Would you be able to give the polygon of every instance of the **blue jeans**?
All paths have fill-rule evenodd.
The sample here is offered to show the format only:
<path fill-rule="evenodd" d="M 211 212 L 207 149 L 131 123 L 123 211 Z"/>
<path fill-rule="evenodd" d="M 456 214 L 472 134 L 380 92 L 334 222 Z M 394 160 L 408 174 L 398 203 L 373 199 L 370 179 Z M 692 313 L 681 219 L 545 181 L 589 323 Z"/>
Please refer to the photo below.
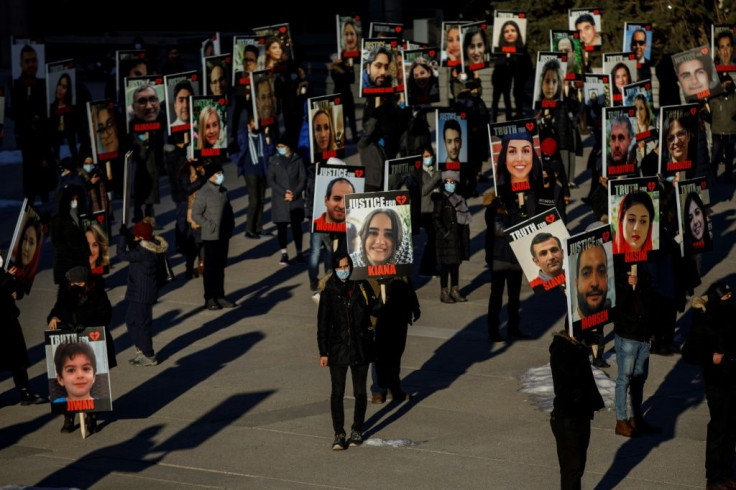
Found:
<path fill-rule="evenodd" d="M 331 268 L 332 246 L 329 233 L 311 233 L 310 240 L 310 251 L 308 261 L 308 275 L 310 284 L 318 282 L 320 258 L 323 244 L 325 249 L 324 266 L 325 275 Z"/>
<path fill-rule="evenodd" d="M 627 417 L 627 392 L 631 397 L 632 417 L 642 417 L 643 387 L 648 374 L 650 346 L 649 342 L 643 342 L 624 338 L 616 335 L 615 340 L 616 361 L 618 368 L 615 390 L 615 408 L 617 420 L 626 420 L 631 417 Z"/>

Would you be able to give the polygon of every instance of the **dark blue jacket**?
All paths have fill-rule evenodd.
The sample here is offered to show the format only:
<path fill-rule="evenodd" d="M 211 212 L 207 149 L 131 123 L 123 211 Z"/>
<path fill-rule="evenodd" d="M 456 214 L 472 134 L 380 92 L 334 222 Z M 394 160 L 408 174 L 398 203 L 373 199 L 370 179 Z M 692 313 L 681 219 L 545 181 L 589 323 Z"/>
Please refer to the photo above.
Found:
<path fill-rule="evenodd" d="M 158 255 L 166 252 L 168 244 L 162 237 L 156 236 L 153 241 L 141 240 L 135 248 L 128 249 L 127 238 L 123 235 L 118 235 L 118 259 L 130 262 L 128 274 L 127 287 L 125 299 L 142 304 L 155 304 L 158 295 L 157 280 L 157 269 Z"/>

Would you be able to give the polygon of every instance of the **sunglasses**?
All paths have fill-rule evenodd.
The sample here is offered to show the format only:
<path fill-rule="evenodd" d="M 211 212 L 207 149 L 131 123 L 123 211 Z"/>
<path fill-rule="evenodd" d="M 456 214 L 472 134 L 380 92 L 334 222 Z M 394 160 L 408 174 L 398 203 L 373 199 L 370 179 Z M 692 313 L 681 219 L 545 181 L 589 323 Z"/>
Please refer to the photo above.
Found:
<path fill-rule="evenodd" d="M 646 41 L 644 40 L 633 40 L 631 44 L 641 46 L 646 45 Z"/>

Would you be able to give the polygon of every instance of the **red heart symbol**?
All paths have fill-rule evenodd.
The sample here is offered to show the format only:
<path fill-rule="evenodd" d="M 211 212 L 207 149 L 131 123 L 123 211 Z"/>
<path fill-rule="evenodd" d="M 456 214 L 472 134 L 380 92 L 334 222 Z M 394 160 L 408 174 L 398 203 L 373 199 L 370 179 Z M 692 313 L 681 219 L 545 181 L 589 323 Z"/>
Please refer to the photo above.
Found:
<path fill-rule="evenodd" d="M 100 335 L 100 333 L 95 331 L 91 332 L 90 331 L 89 337 L 91 340 L 96 341 L 99 339 Z"/>
<path fill-rule="evenodd" d="M 215 34 L 214 33 L 211 37 L 211 41 L 212 39 L 213 41 L 217 39 L 217 35 Z"/>
<path fill-rule="evenodd" d="M 604 231 L 602 235 L 604 243 L 607 242 L 608 242 L 610 236 L 610 232 L 608 231 L 605 232 Z"/>
<path fill-rule="evenodd" d="M 608 77 L 604 77 L 603 80 L 603 82 L 607 84 L 609 82 Z"/>
<path fill-rule="evenodd" d="M 651 87 L 649 83 L 645 84 L 645 89 L 649 90 Z"/>
<path fill-rule="evenodd" d="M 155 80 L 155 84 L 158 85 L 162 84 L 163 82 L 162 78 L 156 78 Z"/>
<path fill-rule="evenodd" d="M 225 59 L 225 63 L 229 64 L 230 62 L 231 64 L 231 59 L 230 57 L 226 57 Z"/>
<path fill-rule="evenodd" d="M 362 177 L 363 173 L 364 173 L 362 169 L 359 169 L 355 170 L 355 176 L 358 177 Z"/>
<path fill-rule="evenodd" d="M 573 37 L 574 39 L 578 39 L 579 38 L 579 34 L 577 31 L 573 33 Z"/>
<path fill-rule="evenodd" d="M 480 26 L 482 30 L 486 30 L 486 26 L 487 27 L 485 23 L 482 23 L 484 24 L 480 24 L 482 25 Z"/>
<path fill-rule="evenodd" d="M 525 13 L 520 13 L 519 16 L 519 18 L 523 19 L 524 17 L 525 19 Z"/>
<path fill-rule="evenodd" d="M 416 160 L 414 165 L 416 169 L 419 169 L 421 165 L 421 162 Z"/>
<path fill-rule="evenodd" d="M 262 45 L 263 44 L 265 43 L 265 39 L 263 38 L 259 38 L 258 41 L 258 43 Z"/>
<path fill-rule="evenodd" d="M 697 110 L 697 108 L 693 107 L 690 110 L 691 114 L 694 115 L 696 114 Z"/>
<path fill-rule="evenodd" d="M 97 221 L 100 223 L 104 223 L 105 219 L 104 215 L 98 215 L 97 217 Z"/>
<path fill-rule="evenodd" d="M 629 56 L 629 60 L 633 60 L 635 59 L 635 55 L 634 53 L 630 53 Z"/>
<path fill-rule="evenodd" d="M 218 99 L 218 101 L 219 105 L 224 106 L 226 101 L 225 100 L 224 98 L 222 98 Z"/>
<path fill-rule="evenodd" d="M 651 29 L 651 25 L 647 24 L 645 27 L 645 30 L 650 31 Z"/>
<path fill-rule="evenodd" d="M 114 105 L 111 101 L 108 105 L 108 108 L 112 109 L 114 106 Z"/>
<path fill-rule="evenodd" d="M 526 129 L 531 132 L 534 128 L 534 122 L 530 122 L 526 124 Z"/>
<path fill-rule="evenodd" d="M 562 61 L 565 62 L 567 61 L 567 56 L 565 55 L 564 54 L 561 58 Z"/>
<path fill-rule="evenodd" d="M 144 59 L 145 57 L 145 52 L 142 52 L 138 54 L 139 59 Z"/>
<path fill-rule="evenodd" d="M 432 57 L 436 56 L 435 55 L 435 51 L 434 50 L 430 50 L 429 52 L 429 56 Z"/>
<path fill-rule="evenodd" d="M 407 196 L 403 195 L 400 195 L 396 197 L 396 202 L 401 205 L 405 204 L 406 200 L 407 200 Z"/>
<path fill-rule="evenodd" d="M 635 110 L 631 109 L 629 111 L 629 116 L 632 117 L 634 116 L 634 111 Z"/>
<path fill-rule="evenodd" d="M 356 16 L 353 18 L 357 21 L 360 21 L 360 16 Z"/>
<path fill-rule="evenodd" d="M 705 181 L 703 181 L 699 184 L 701 185 L 701 189 L 705 190 L 707 186 L 707 182 Z"/>
<path fill-rule="evenodd" d="M 709 50 L 707 49 L 709 48 L 705 47 L 701 49 L 701 53 L 704 55 L 707 55 Z"/>
<path fill-rule="evenodd" d="M 395 48 L 397 46 L 397 42 L 395 41 L 391 41 L 390 46 L 391 44 L 391 47 Z"/>
<path fill-rule="evenodd" d="M 402 28 L 401 26 L 397 26 L 396 25 L 395 30 L 397 33 L 401 33 L 402 32 Z"/>
<path fill-rule="evenodd" d="M 599 15 L 600 11 L 596 9 L 596 10 L 593 11 L 594 16 L 595 15 Z"/>
<path fill-rule="evenodd" d="M 334 101 L 335 105 L 340 105 L 340 99 L 338 96 Z"/>
<path fill-rule="evenodd" d="M 554 214 L 550 214 L 546 216 L 545 219 L 546 222 L 551 224 L 552 223 L 555 221 L 555 216 Z"/>
<path fill-rule="evenodd" d="M 196 73 L 192 75 L 191 78 L 192 81 L 197 81 L 198 79 L 198 73 L 197 75 Z"/>
<path fill-rule="evenodd" d="M 286 28 L 287 27 L 283 26 L 279 28 L 279 30 L 281 33 L 285 33 L 286 32 Z"/>
<path fill-rule="evenodd" d="M 650 192 L 653 192 L 656 187 L 656 183 L 654 182 L 649 182 L 648 184 L 647 182 L 647 187 Z"/>

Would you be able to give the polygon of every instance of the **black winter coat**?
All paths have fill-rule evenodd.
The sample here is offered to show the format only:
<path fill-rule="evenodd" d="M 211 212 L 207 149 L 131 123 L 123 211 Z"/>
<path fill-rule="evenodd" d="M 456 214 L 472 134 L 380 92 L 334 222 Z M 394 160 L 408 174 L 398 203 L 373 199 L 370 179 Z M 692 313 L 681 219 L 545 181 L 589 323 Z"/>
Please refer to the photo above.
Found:
<path fill-rule="evenodd" d="M 377 301 L 370 285 L 364 281 L 353 281 L 349 280 L 344 283 L 333 274 L 328 280 L 324 290 L 320 296 L 318 315 L 318 330 L 317 337 L 320 356 L 327 356 L 329 366 L 347 366 L 368 364 L 375 359 L 374 333 L 370 318 L 372 312 L 377 305 Z"/>
<path fill-rule="evenodd" d="M 158 298 L 157 275 L 158 255 L 166 252 L 169 244 L 161 237 L 155 236 L 153 241 L 142 240 L 129 251 L 127 237 L 119 234 L 117 247 L 119 260 L 130 261 L 125 299 L 139 303 L 148 304 L 154 304 Z"/>
<path fill-rule="evenodd" d="M 443 191 L 431 195 L 434 204 L 433 217 L 433 221 L 436 232 L 436 255 L 438 264 L 459 264 L 464 260 L 468 260 L 470 255 L 469 238 L 469 225 L 458 225 L 456 211 L 449 199 L 448 195 Z"/>
<path fill-rule="evenodd" d="M 0 327 L 3 339 L 0 343 L 0 370 L 11 370 L 17 368 L 25 368 L 30 365 L 25 341 L 22 329 L 18 319 L 20 312 L 15 303 L 15 299 L 11 296 L 14 292 L 19 294 L 20 290 L 14 277 L 4 270 L 0 268 Z"/>
<path fill-rule="evenodd" d="M 59 212 L 53 219 L 51 226 L 51 240 L 54 247 L 54 261 L 53 274 L 55 284 L 63 284 L 65 280 L 65 273 L 75 266 L 89 267 L 89 248 L 81 218 L 76 221 L 72 218 L 70 208 L 71 197 L 77 194 L 77 200 L 80 206 L 79 211 L 84 212 L 83 202 L 87 196 L 82 188 L 67 188 L 62 191 L 62 196 L 59 203 Z"/>
<path fill-rule="evenodd" d="M 577 417 L 593 419 L 593 413 L 605 407 L 594 379 L 588 356 L 589 349 L 582 344 L 575 342 L 565 335 L 556 334 L 549 349 L 550 353 L 550 365 L 552 373 L 555 397 L 552 415 L 557 418 Z"/>
<path fill-rule="evenodd" d="M 655 320 L 653 305 L 656 299 L 656 294 L 653 288 L 652 275 L 647 270 L 649 264 L 639 263 L 637 270 L 637 284 L 635 290 L 628 282 L 628 273 L 631 269 L 631 265 L 623 263 L 623 255 L 615 255 L 614 260 L 616 295 L 616 312 L 614 318 L 614 331 L 616 335 L 631 340 L 645 342 L 650 339 L 652 326 Z"/>
<path fill-rule="evenodd" d="M 707 386 L 736 387 L 736 330 L 733 324 L 733 320 L 736 313 L 733 307 L 725 307 L 719 299 L 706 302 L 705 309 L 693 308 L 693 322 L 692 329 L 701 329 L 704 334 L 705 341 L 702 367 L 704 380 Z M 713 353 L 723 353 L 722 361 L 717 365 L 713 363 Z"/>

